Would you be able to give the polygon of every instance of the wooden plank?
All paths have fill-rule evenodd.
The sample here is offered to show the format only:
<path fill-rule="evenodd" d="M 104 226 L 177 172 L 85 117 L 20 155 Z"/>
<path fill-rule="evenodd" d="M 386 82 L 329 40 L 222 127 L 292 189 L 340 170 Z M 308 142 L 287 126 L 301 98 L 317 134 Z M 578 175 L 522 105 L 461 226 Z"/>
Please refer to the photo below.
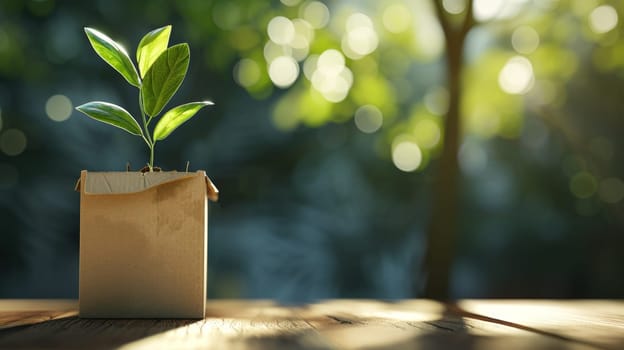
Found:
<path fill-rule="evenodd" d="M 0 330 L 17 326 L 28 325 L 58 319 L 65 318 L 77 315 L 77 301 L 73 300 L 32 300 L 26 299 L 4 300 L 0 300 Z"/>
<path fill-rule="evenodd" d="M 466 300 L 457 303 L 457 312 L 473 318 L 499 323 L 543 334 L 548 334 L 563 339 L 567 339 L 603 349 L 624 349 L 624 301 L 592 300 L 493 300 Z"/>
<path fill-rule="evenodd" d="M 466 311 L 429 300 L 411 300 L 392 302 L 372 300 L 330 300 L 304 305 L 286 306 L 266 301 L 214 300 L 207 303 L 206 318 L 202 320 L 169 320 L 129 319 L 123 320 L 81 319 L 75 316 L 77 303 L 73 301 L 0 301 L 0 325 L 5 325 L 5 329 L 0 329 L 0 349 L 38 348 L 61 349 L 155 349 L 197 348 L 236 349 L 469 349 L 473 350 L 492 349 L 561 349 L 584 350 L 599 349 L 600 345 L 585 343 L 533 331 L 491 320 L 465 316 Z M 10 313 L 14 318 L 39 322 L 26 326 L 6 328 L 9 324 L 15 324 L 15 320 L 6 322 Z M 573 326 L 582 327 L 586 319 L 574 318 Z M 53 312 L 66 312 L 65 316 L 45 319 Z M 607 327 L 623 324 L 619 319 L 612 319 Z"/>
<path fill-rule="evenodd" d="M 296 312 L 312 326 L 331 345 L 340 349 L 497 349 L 564 349 L 585 350 L 596 349 L 591 346 L 563 340 L 495 323 L 465 318 L 443 304 L 428 300 L 412 300 L 396 302 L 386 302 L 371 300 L 336 300 L 299 307 Z"/>
<path fill-rule="evenodd" d="M 260 308 L 251 305 L 248 309 L 256 309 L 257 313 L 250 310 L 236 310 L 243 313 L 236 317 L 231 316 L 227 312 L 218 316 L 211 316 L 182 327 L 131 342 L 124 345 L 121 349 L 152 349 L 156 348 L 171 349 L 183 348 L 246 349 L 303 349 L 318 350 L 333 349 L 317 337 L 314 331 L 302 320 L 293 318 L 290 311 L 286 308 L 275 306 Z"/>
<path fill-rule="evenodd" d="M 0 330 L 0 349 L 36 348 L 65 349 L 109 349 L 113 348 L 130 349 L 144 349 L 211 348 L 220 349 L 233 347 L 237 349 L 331 349 L 317 337 L 307 335 L 314 332 L 305 321 L 294 318 L 291 309 L 266 301 L 212 301 L 207 304 L 207 317 L 202 320 L 102 319 L 81 319 L 75 316 L 26 326 Z"/>

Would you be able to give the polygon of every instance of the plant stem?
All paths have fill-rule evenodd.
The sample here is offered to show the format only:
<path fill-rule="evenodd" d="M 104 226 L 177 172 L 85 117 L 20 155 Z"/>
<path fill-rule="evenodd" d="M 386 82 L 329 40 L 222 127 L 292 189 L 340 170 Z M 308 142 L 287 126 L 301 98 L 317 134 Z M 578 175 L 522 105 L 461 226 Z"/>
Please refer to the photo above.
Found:
<path fill-rule="evenodd" d="M 147 138 L 142 134 L 140 135 L 147 145 L 149 147 L 151 146 L 149 140 L 148 142 Z"/>
<path fill-rule="evenodd" d="M 149 165 L 150 171 L 153 171 L 154 157 L 155 142 L 151 144 L 150 151 L 150 160 Z"/>
<path fill-rule="evenodd" d="M 152 140 L 148 127 L 148 122 L 146 119 L 146 114 L 144 110 L 144 106 L 142 96 L 139 88 L 139 103 L 142 120 L 143 125 L 145 133 L 147 137 L 146 141 L 150 150 L 150 159 L 148 165 L 150 172 L 153 171 L 154 161 L 154 155 L 155 141 Z M 151 116 L 150 119 L 151 121 Z"/>

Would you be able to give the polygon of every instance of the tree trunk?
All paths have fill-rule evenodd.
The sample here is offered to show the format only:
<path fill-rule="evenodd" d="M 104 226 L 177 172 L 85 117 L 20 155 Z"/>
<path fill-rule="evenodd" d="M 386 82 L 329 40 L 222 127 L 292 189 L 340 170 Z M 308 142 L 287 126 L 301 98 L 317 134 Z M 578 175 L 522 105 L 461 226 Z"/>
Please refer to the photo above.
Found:
<path fill-rule="evenodd" d="M 459 179 L 458 154 L 460 142 L 461 121 L 460 117 L 461 97 L 462 93 L 461 84 L 464 45 L 465 39 L 474 21 L 472 15 L 472 1 L 467 1 L 467 9 L 464 21 L 459 27 L 454 27 L 448 20 L 439 0 L 434 0 L 437 14 L 445 36 L 447 84 L 449 95 L 449 107 L 446 115 L 442 153 L 438 162 L 432 190 L 432 210 L 429 224 L 427 230 L 427 244 L 424 261 L 425 279 L 423 293 L 424 297 L 441 300 L 449 299 L 450 283 L 457 238 L 458 222 L 458 185 Z"/>

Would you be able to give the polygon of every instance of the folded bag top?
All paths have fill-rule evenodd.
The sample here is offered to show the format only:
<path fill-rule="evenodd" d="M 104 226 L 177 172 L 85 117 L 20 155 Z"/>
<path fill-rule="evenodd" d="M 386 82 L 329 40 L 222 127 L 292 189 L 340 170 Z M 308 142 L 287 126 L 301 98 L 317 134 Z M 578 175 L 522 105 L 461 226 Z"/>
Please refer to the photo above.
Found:
<path fill-rule="evenodd" d="M 80 193 L 83 188 L 82 179 L 84 178 L 84 195 L 99 194 L 114 194 L 135 193 L 144 191 L 156 186 L 176 181 L 181 181 L 192 178 L 200 175 L 204 176 L 206 185 L 206 194 L 209 199 L 214 202 L 218 201 L 219 191 L 203 170 L 199 170 L 195 173 L 171 171 L 159 172 L 90 172 L 83 170 L 75 186 L 75 190 Z"/>

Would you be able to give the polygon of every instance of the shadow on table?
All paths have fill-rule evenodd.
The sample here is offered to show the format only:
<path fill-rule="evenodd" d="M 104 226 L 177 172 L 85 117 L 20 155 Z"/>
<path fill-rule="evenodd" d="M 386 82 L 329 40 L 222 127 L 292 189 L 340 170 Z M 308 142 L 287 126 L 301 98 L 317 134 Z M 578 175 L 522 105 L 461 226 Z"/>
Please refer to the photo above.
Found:
<path fill-rule="evenodd" d="M 577 343 L 564 339 L 513 327 L 513 325 L 499 323 L 492 319 L 486 321 L 480 318 L 476 319 L 465 316 L 460 308 L 452 304 L 448 304 L 438 319 L 423 322 L 434 327 L 433 329 L 425 329 L 407 340 L 378 347 L 366 347 L 370 350 L 384 350 L 419 349 L 482 350 L 516 349 L 537 350 L 589 350 L 598 348 L 584 344 Z"/>
<path fill-rule="evenodd" d="M 440 303 L 429 301 L 420 301 L 416 303 L 394 302 L 365 302 L 366 311 L 363 315 L 357 311 L 357 305 L 352 306 L 355 312 L 351 315 L 347 314 L 348 309 L 338 316 L 334 315 L 328 315 L 339 322 L 333 324 L 321 325 L 318 329 L 321 335 L 327 339 L 329 344 L 338 349 L 397 350 L 408 349 L 460 349 L 464 350 L 481 349 L 475 346 L 475 336 L 471 333 L 470 328 L 463 319 Z"/>
<path fill-rule="evenodd" d="M 378 310 L 365 317 L 336 317 L 341 323 L 319 328 L 319 332 L 335 349 L 397 350 L 429 349 L 494 350 L 504 349 L 551 350 L 587 350 L 596 348 L 516 328 L 506 325 L 467 317 L 455 306 L 438 303 L 418 301 L 419 302 L 404 302 L 368 305 L 368 310 Z"/>
<path fill-rule="evenodd" d="M 30 325 L 26 325 L 0 330 L 0 349 L 49 348 L 60 348 L 67 349 L 76 348 L 93 349 L 116 348 L 135 341 L 183 327 L 196 322 L 196 320 L 168 320 L 134 319 L 82 319 L 76 316 L 51 320 Z"/>
<path fill-rule="evenodd" d="M 281 306 L 269 301 L 216 301 L 208 304 L 206 318 L 198 320 L 170 319 L 86 319 L 71 315 L 67 317 L 43 321 L 39 320 L 34 323 L 0 330 L 0 349 L 127 349 L 201 349 L 205 348 L 216 349 L 232 348 L 241 349 L 324 349 L 328 348 L 315 336 L 314 331 L 303 321 L 295 318 L 290 308 Z"/>

